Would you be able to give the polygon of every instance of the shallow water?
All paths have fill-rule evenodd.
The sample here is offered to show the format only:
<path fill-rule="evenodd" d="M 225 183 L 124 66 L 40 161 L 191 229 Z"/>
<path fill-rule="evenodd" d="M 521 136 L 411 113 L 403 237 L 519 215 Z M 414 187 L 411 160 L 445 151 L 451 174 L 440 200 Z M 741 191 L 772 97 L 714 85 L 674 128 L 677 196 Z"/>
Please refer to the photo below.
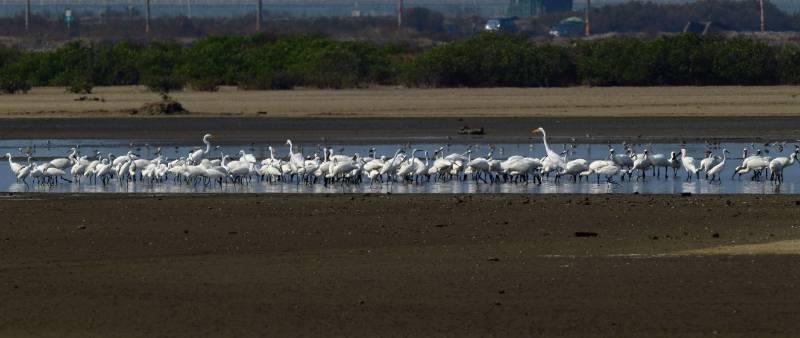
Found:
<path fill-rule="evenodd" d="M 720 182 L 711 183 L 705 180 L 701 172 L 701 180 L 685 181 L 685 172 L 679 170 L 678 177 L 653 177 L 649 172 L 645 180 L 622 181 L 617 177 L 618 184 L 608 184 L 602 178 L 599 184 L 594 176 L 588 181 L 573 183 L 569 177 L 563 177 L 557 184 L 553 176 L 544 178 L 543 184 L 499 183 L 491 184 L 469 180 L 461 181 L 410 183 L 398 182 L 378 184 L 333 184 L 326 187 L 322 184 L 272 183 L 255 179 L 245 184 L 225 184 L 220 187 L 217 183 L 190 185 L 175 182 L 171 179 L 161 183 L 137 182 L 120 182 L 115 179 L 106 185 L 89 183 L 85 178 L 81 184 L 63 182 L 56 185 L 45 185 L 16 182 L 6 164 L 0 171 L 0 192 L 37 192 L 84 193 L 101 192 L 147 193 L 373 193 L 616 193 L 671 194 L 687 192 L 697 194 L 793 194 L 800 193 L 800 166 L 788 167 L 784 173 L 786 179 L 780 186 L 768 181 L 755 182 L 744 176 L 740 179 L 730 179 L 734 169 L 741 161 L 742 149 L 752 145 L 740 143 L 723 144 L 731 153 Z M 34 161 L 39 162 L 55 157 L 65 157 L 71 147 L 77 147 L 82 155 L 89 155 L 91 160 L 97 151 L 104 155 L 111 153 L 124 156 L 129 150 L 145 158 L 153 158 L 159 146 L 162 150 L 162 155 L 172 160 L 196 148 L 163 143 L 133 144 L 116 140 L 0 140 L 0 153 L 16 155 L 15 161 L 24 162 L 20 151 L 34 150 Z M 400 147 L 428 150 L 431 158 L 435 149 L 444 146 L 446 154 L 464 152 L 469 146 L 462 144 L 383 144 L 374 146 L 378 155 L 390 156 Z M 544 157 L 544 147 L 539 143 L 529 144 L 495 144 L 494 158 L 503 159 L 513 155 Z M 269 156 L 266 144 L 248 144 L 235 146 L 213 147 L 212 154 L 215 159 L 223 153 L 237 157 L 240 149 L 253 154 L 260 160 Z M 583 144 L 566 148 L 570 150 L 569 158 L 601 159 L 608 156 L 608 144 Z M 336 145 L 331 145 L 337 154 L 367 154 L 370 147 L 362 145 Z M 679 151 L 680 144 L 651 144 L 650 148 L 651 154 Z M 687 152 L 697 159 L 702 157 L 707 144 L 687 144 Z M 484 144 L 472 144 L 473 157 L 486 156 L 490 146 Z M 322 154 L 317 144 L 294 145 L 303 149 L 304 155 Z M 787 146 L 782 152 L 769 147 L 771 157 L 788 156 L 795 146 Z M 276 157 L 285 157 L 288 153 L 288 146 L 281 144 L 272 144 L 276 151 Z M 552 144 L 551 148 L 558 151 L 565 149 L 564 144 Z M 620 152 L 623 145 L 611 145 Z M 712 149 L 717 155 L 721 154 L 721 149 Z M 639 152 L 646 146 L 636 146 Z"/>

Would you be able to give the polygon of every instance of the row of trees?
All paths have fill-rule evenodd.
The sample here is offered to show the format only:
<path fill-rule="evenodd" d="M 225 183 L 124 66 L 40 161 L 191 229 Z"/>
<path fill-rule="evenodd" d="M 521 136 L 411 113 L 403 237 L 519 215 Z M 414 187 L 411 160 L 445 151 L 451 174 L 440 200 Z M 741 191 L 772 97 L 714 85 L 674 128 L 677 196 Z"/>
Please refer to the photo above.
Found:
<path fill-rule="evenodd" d="M 211 37 L 200 40 L 188 47 L 173 43 L 156 43 L 142 45 L 125 42 L 102 44 L 88 44 L 76 41 L 52 51 L 34 52 L 5 48 L 0 49 L 0 84 L 6 92 L 23 91 L 32 86 L 66 86 L 74 91 L 88 91 L 94 85 L 145 85 L 155 91 L 173 91 L 188 86 L 194 89 L 212 91 L 223 85 L 236 85 L 248 89 L 288 89 L 297 86 L 314 86 L 326 88 L 345 88 L 393 82 L 392 76 L 398 72 L 390 68 L 397 64 L 392 57 L 403 50 L 392 46 L 382 46 L 361 42 L 339 42 L 316 36 L 288 37 L 275 37 L 264 35 L 256 35 L 248 37 Z"/>
<path fill-rule="evenodd" d="M 625 37 L 596 40 L 581 40 L 567 46 L 532 42 L 516 36 L 486 34 L 444 45 L 422 53 L 412 61 L 406 83 L 419 86 L 503 86 L 526 87 L 583 85 L 609 86 L 696 85 L 760 85 L 800 83 L 800 47 L 793 45 L 772 46 L 761 40 L 743 37 L 728 38 L 711 35 L 682 34 L 648 39 Z"/>
<path fill-rule="evenodd" d="M 396 45 L 381 45 L 365 42 L 336 41 L 317 36 L 277 37 L 262 34 L 246 37 L 208 37 L 186 47 L 172 43 L 133 44 L 124 42 L 104 44 L 71 43 L 53 51 L 28 51 L 0 47 L 0 87 L 6 92 L 24 91 L 31 86 L 65 86 L 76 92 L 87 92 L 96 85 L 145 85 L 155 91 L 172 91 L 187 86 L 197 90 L 213 91 L 222 85 L 234 85 L 244 89 L 288 89 L 298 86 L 329 88 L 353 88 L 376 84 L 428 87 L 488 87 L 495 86 L 538 87 L 584 85 L 600 86 L 793 84 L 800 83 L 800 48 L 792 45 L 771 46 L 762 41 L 743 37 L 731 38 L 685 34 L 648 39 L 616 38 L 577 41 L 569 45 L 533 42 L 523 36 L 487 33 L 419 51 Z"/>

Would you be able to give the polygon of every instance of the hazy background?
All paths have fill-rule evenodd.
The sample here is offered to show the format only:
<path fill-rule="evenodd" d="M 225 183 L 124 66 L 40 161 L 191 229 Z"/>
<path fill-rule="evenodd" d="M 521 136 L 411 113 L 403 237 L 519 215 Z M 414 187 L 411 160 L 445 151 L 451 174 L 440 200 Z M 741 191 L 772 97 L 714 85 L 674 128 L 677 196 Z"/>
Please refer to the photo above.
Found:
<path fill-rule="evenodd" d="M 351 16 L 355 9 L 362 15 L 373 16 L 395 15 L 398 2 L 391 0 L 264 0 L 265 16 L 296 16 L 300 17 L 321 16 Z M 152 0 L 151 5 L 152 16 L 179 16 L 214 17 L 247 15 L 255 12 L 256 1 L 251 0 Z M 62 16 L 65 9 L 71 9 L 77 13 L 84 12 L 100 13 L 104 10 L 123 12 L 130 11 L 144 13 L 144 1 L 118 0 L 32 0 L 31 5 L 33 14 L 46 16 L 55 15 Z M 424 7 L 444 14 L 448 16 L 473 15 L 488 17 L 505 15 L 509 4 L 509 0 L 405 0 L 405 8 Z M 25 0 L 1 0 L 0 16 L 21 15 L 24 11 Z M 793 13 L 800 11 L 800 0 L 775 0 L 770 2 L 783 11 Z M 593 0 L 592 7 L 599 7 L 610 4 L 629 2 L 624 0 Z M 661 4 L 692 2 L 684 0 L 660 0 L 651 2 Z M 574 0 L 573 7 L 576 11 L 585 7 L 585 0 Z"/>

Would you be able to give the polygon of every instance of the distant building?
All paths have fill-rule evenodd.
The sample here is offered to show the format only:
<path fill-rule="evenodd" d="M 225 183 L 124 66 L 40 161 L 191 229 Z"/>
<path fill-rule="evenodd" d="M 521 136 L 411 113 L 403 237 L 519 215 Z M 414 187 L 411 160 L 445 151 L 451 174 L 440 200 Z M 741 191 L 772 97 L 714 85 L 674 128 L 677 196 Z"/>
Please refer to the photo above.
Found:
<path fill-rule="evenodd" d="M 572 11 L 573 7 L 573 0 L 510 0 L 507 16 L 527 17 L 532 16 L 538 16 L 547 13 Z"/>
<path fill-rule="evenodd" d="M 584 22 L 581 18 L 573 16 L 565 19 L 561 21 L 550 29 L 549 34 L 555 37 L 569 37 L 580 36 L 583 34 L 584 26 Z"/>

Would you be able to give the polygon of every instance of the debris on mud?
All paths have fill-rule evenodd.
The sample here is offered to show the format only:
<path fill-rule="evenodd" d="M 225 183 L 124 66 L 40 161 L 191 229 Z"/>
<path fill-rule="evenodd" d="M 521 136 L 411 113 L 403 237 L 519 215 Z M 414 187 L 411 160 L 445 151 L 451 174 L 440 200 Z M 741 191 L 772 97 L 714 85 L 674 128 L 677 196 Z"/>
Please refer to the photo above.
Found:
<path fill-rule="evenodd" d="M 469 128 L 471 127 L 465 125 L 460 130 L 459 128 L 458 134 L 463 135 L 484 135 L 485 131 L 483 127 L 477 128 Z"/>
<path fill-rule="evenodd" d="M 598 233 L 594 232 L 577 231 L 579 232 L 575 232 L 575 237 L 598 237 Z"/>
<path fill-rule="evenodd" d="M 133 115 L 140 113 L 147 115 L 163 115 L 184 114 L 188 112 L 180 103 L 168 95 L 162 93 L 162 100 L 157 102 L 153 102 L 147 103 L 137 110 L 132 111 L 131 114 Z"/>
<path fill-rule="evenodd" d="M 91 101 L 102 102 L 106 102 L 106 101 L 103 97 L 99 97 L 89 96 L 83 95 L 72 100 L 75 101 Z"/>

